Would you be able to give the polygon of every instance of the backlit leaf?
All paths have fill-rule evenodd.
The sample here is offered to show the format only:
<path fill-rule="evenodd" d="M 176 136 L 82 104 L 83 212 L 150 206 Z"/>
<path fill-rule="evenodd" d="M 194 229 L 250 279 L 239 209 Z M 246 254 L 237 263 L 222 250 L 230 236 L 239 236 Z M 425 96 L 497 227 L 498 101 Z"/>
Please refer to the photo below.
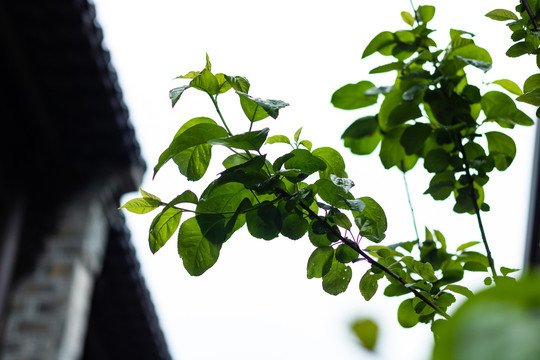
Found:
<path fill-rule="evenodd" d="M 334 249 L 329 246 L 322 246 L 316 248 L 310 256 L 308 260 L 307 267 L 307 275 L 308 279 L 315 278 L 321 278 L 329 272 L 332 265 L 333 260 L 334 256 Z"/>
<path fill-rule="evenodd" d="M 336 91 L 332 96 L 331 103 L 336 107 L 342 109 L 349 110 L 361 108 L 375 104 L 377 101 L 377 95 L 365 95 L 366 90 L 373 88 L 375 85 L 368 81 L 361 81 L 355 84 L 347 84 Z"/>
<path fill-rule="evenodd" d="M 344 264 L 334 259 L 331 266 L 330 270 L 324 275 L 322 280 L 322 284 L 324 291 L 332 295 L 337 295 L 343 292 L 347 289 L 349 283 L 352 277 L 352 269 Z"/>
<path fill-rule="evenodd" d="M 150 227 L 149 234 L 149 243 L 152 253 L 156 253 L 170 238 L 178 228 L 180 221 L 182 210 L 172 207 L 164 209 L 162 213 L 155 217 Z"/>
<path fill-rule="evenodd" d="M 183 265 L 190 275 L 195 276 L 201 275 L 215 264 L 219 256 L 221 245 L 213 243 L 206 239 L 202 233 L 197 221 L 195 218 L 190 218 L 181 224 L 178 236 L 178 252 L 183 261 Z"/>

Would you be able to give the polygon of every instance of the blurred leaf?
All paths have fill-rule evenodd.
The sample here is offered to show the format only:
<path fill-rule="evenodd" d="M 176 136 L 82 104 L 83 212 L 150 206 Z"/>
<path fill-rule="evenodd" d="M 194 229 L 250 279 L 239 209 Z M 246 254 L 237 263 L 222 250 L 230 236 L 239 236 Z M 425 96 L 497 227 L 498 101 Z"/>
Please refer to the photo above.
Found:
<path fill-rule="evenodd" d="M 367 116 L 359 119 L 352 123 L 345 131 L 342 136 L 344 142 L 344 146 L 350 148 L 351 152 L 360 155 L 369 154 L 373 152 L 382 139 L 382 135 L 379 129 L 378 121 L 376 116 Z"/>
<path fill-rule="evenodd" d="M 365 320 L 361 320 L 355 321 L 352 325 L 352 329 L 354 333 L 358 339 L 361 345 L 366 349 L 370 351 L 374 351 L 377 340 L 378 332 L 378 328 L 376 323 L 371 320 L 367 319 Z"/>
<path fill-rule="evenodd" d="M 514 82 L 510 80 L 506 79 L 500 79 L 502 80 L 497 80 L 492 82 L 492 83 L 499 85 L 511 93 L 520 96 L 518 95 L 523 95 L 523 92 L 518 85 Z"/>

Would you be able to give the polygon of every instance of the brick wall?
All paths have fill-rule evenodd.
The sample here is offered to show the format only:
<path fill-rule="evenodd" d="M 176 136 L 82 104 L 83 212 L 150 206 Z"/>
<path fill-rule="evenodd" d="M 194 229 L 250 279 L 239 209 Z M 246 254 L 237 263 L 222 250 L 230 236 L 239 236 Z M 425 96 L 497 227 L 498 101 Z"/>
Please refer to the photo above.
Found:
<path fill-rule="evenodd" d="M 83 349 L 84 340 L 95 276 L 99 273 L 102 265 L 108 225 L 101 202 L 96 198 L 81 196 L 74 200 L 63 209 L 63 215 L 59 220 L 55 231 L 44 239 L 44 250 L 39 256 L 34 270 L 15 284 L 8 300 L 6 322 L 0 348 L 0 360 L 74 360 L 79 359 Z"/>

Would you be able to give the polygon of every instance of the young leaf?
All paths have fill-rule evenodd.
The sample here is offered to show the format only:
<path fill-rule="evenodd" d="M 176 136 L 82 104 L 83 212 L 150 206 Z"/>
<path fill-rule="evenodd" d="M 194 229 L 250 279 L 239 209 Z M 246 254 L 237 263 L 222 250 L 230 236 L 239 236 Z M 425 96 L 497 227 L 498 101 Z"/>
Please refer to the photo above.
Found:
<path fill-rule="evenodd" d="M 129 211 L 138 214 L 144 214 L 149 212 L 153 210 L 162 205 L 161 201 L 148 197 L 143 198 L 139 198 L 128 201 L 127 203 L 120 207 L 120 209 L 124 208 Z"/>
<path fill-rule="evenodd" d="M 279 110 L 289 105 L 289 104 L 279 100 L 265 100 L 258 98 L 253 97 L 245 93 L 238 91 L 236 91 L 240 98 L 241 106 L 244 112 L 248 119 L 252 122 L 258 121 L 270 116 L 275 119 L 279 116 Z"/>
<path fill-rule="evenodd" d="M 518 20 L 518 18 L 512 11 L 503 9 L 496 9 L 487 13 L 485 16 L 497 21 Z"/>
<path fill-rule="evenodd" d="M 156 253 L 170 238 L 178 228 L 180 221 L 182 210 L 172 207 L 164 209 L 159 215 L 154 218 L 150 227 L 149 234 L 149 243 L 152 253 Z"/>
<path fill-rule="evenodd" d="M 523 93 L 523 92 L 518 85 L 514 82 L 510 80 L 506 79 L 499 79 L 501 80 L 496 80 L 491 83 L 493 83 L 499 85 L 511 93 L 519 96 L 524 94 Z"/>
<path fill-rule="evenodd" d="M 430 5 L 422 5 L 418 7 L 418 13 L 421 20 L 424 24 L 428 22 L 433 19 L 435 11 L 435 7 Z"/>
<path fill-rule="evenodd" d="M 329 147 L 324 147 L 320 148 L 316 148 L 311 154 L 323 160 L 326 165 L 326 169 L 319 171 L 320 178 L 330 178 L 331 174 L 342 178 L 346 178 L 347 174 L 345 171 L 345 163 L 340 153 L 334 149 Z"/>
<path fill-rule="evenodd" d="M 307 275 L 308 279 L 315 278 L 321 278 L 329 272 L 331 267 L 334 256 L 334 249 L 330 246 L 322 246 L 316 248 L 310 256 L 308 260 L 307 267 Z"/>
<path fill-rule="evenodd" d="M 415 22 L 415 20 L 413 16 L 408 12 L 404 11 L 402 11 L 401 14 L 401 16 L 404 22 L 409 25 L 412 26 L 414 26 Z"/>
<path fill-rule="evenodd" d="M 274 135 L 266 139 L 266 144 L 283 143 L 290 144 L 290 141 L 288 137 L 283 135 Z"/>
<path fill-rule="evenodd" d="M 456 251 L 458 252 L 463 251 L 468 248 L 480 243 L 480 241 L 471 241 L 464 243 L 457 247 Z"/>
<path fill-rule="evenodd" d="M 349 267 L 334 259 L 334 260 L 330 269 L 323 277 L 322 284 L 324 291 L 332 295 L 337 295 L 345 291 L 347 288 L 352 276 L 352 269 Z"/>
<path fill-rule="evenodd" d="M 227 81 L 226 77 L 227 76 L 221 73 L 219 73 L 215 75 L 218 82 L 218 93 L 220 94 L 224 93 L 228 91 L 232 88 L 231 84 Z"/>
<path fill-rule="evenodd" d="M 204 237 L 202 233 L 196 218 L 190 218 L 181 224 L 178 236 L 178 252 L 183 261 L 183 265 L 190 275 L 195 276 L 201 275 L 215 264 L 219 256 L 221 245 L 213 243 Z"/>
<path fill-rule="evenodd" d="M 513 269 L 505 267 L 501 267 L 500 270 L 503 276 L 506 276 L 511 273 L 519 271 L 519 269 Z"/>
<path fill-rule="evenodd" d="M 154 168 L 154 177 L 161 167 L 172 158 L 184 151 L 190 148 L 198 145 L 205 144 L 210 140 L 227 136 L 227 131 L 220 126 L 210 123 L 199 123 L 184 131 L 179 135 L 174 138 L 168 149 L 167 149 L 161 154 L 157 164 Z"/>
<path fill-rule="evenodd" d="M 145 198 L 150 198 L 159 201 L 161 201 L 162 200 L 158 197 L 145 191 L 141 188 L 140 187 L 140 192 L 144 199 Z"/>
<path fill-rule="evenodd" d="M 300 135 L 302 131 L 302 127 L 301 127 L 295 132 L 294 137 L 294 141 L 297 142 L 299 141 Z"/>
<path fill-rule="evenodd" d="M 190 83 L 189 86 L 206 92 L 210 95 L 215 95 L 219 93 L 220 87 L 216 76 L 211 73 L 206 67 L 202 72 L 195 77 Z"/>
<path fill-rule="evenodd" d="M 377 101 L 377 95 L 365 95 L 366 90 L 374 87 L 375 85 L 368 81 L 361 81 L 355 84 L 348 84 L 334 92 L 331 99 L 331 103 L 337 108 L 348 110 L 361 108 L 375 104 Z"/>

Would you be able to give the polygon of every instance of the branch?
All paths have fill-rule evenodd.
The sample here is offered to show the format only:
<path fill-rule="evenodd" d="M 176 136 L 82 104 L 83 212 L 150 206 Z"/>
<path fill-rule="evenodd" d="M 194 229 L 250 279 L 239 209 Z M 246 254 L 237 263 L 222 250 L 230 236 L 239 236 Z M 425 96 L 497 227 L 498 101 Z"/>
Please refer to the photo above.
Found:
<path fill-rule="evenodd" d="M 381 264 L 371 257 L 364 251 L 359 246 L 357 243 L 345 237 L 338 231 L 332 228 L 328 222 L 317 214 L 301 201 L 298 203 L 311 217 L 323 222 L 328 229 L 336 236 L 340 239 L 342 243 L 350 247 L 359 254 L 373 266 L 378 268 L 393 278 L 398 281 L 414 294 L 417 297 L 432 308 L 439 314 L 448 320 L 450 317 L 446 312 L 441 309 L 434 303 L 423 295 L 417 290 L 410 286 L 411 284 L 385 266 Z M 285 197 L 291 197 L 291 194 L 279 188 L 275 191 L 277 195 Z"/>
<path fill-rule="evenodd" d="M 538 24 L 535 16 L 530 6 L 527 1 L 528 0 L 521 0 L 521 3 L 522 5 L 525 9 L 533 24 L 535 32 L 536 31 L 538 30 Z"/>
<path fill-rule="evenodd" d="M 476 195 L 473 183 L 474 181 L 471 175 L 470 169 L 465 151 L 460 139 L 458 146 L 463 158 L 465 166 L 465 171 L 470 191 L 469 195 L 471 198 L 475 212 L 483 243 L 486 251 L 486 255 L 488 259 L 489 265 L 491 269 L 493 277 L 496 278 L 497 274 L 495 267 L 494 262 L 488 243 L 486 235 L 484 229 L 482 221 L 479 207 L 477 202 Z"/>

